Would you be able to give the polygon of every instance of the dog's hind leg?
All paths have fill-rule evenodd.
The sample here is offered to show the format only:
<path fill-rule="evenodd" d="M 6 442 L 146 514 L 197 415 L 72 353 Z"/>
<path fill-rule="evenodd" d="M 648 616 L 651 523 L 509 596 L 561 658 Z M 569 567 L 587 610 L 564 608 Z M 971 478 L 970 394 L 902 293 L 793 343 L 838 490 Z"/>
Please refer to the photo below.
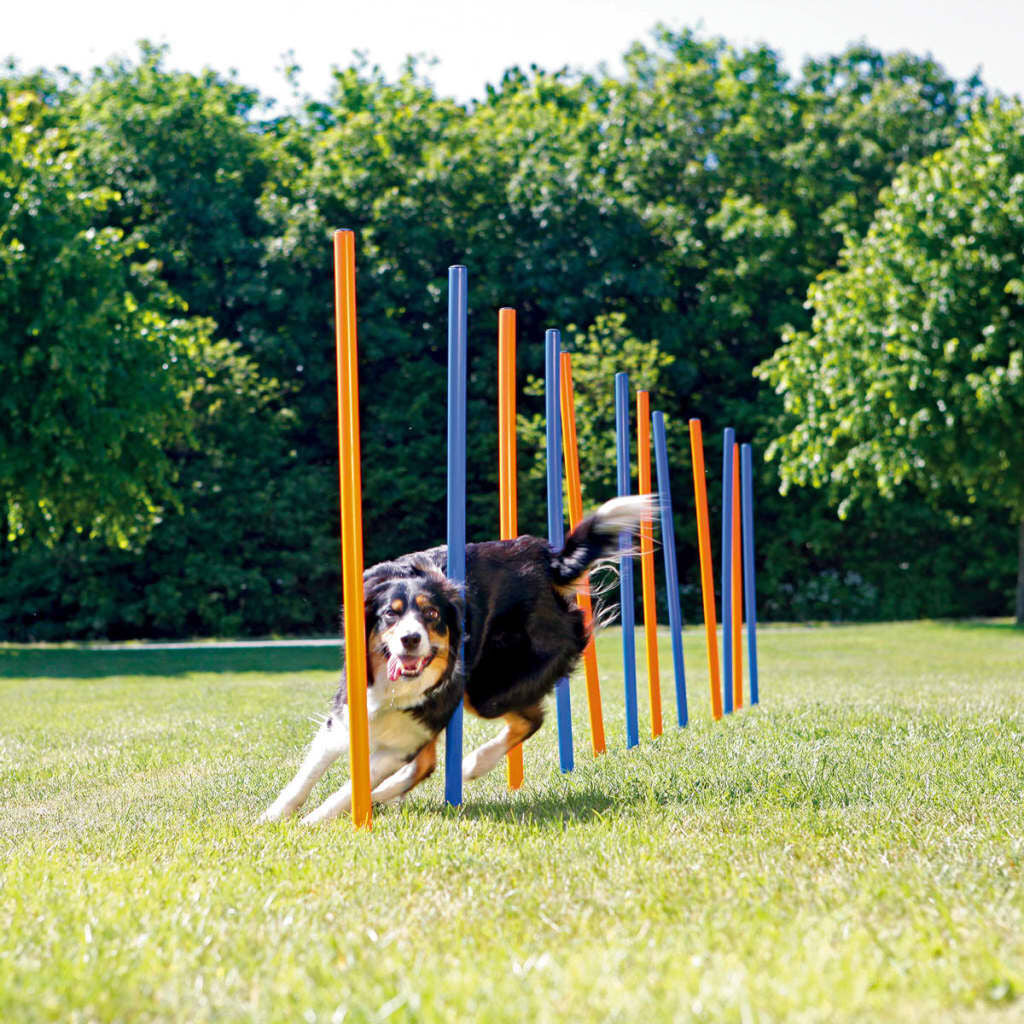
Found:
<path fill-rule="evenodd" d="M 540 728 L 543 721 L 543 707 L 538 704 L 501 716 L 506 724 L 504 729 L 495 737 L 464 758 L 462 767 L 463 779 L 467 781 L 478 778 L 492 770 L 510 750 L 527 739 Z"/>
<path fill-rule="evenodd" d="M 336 817 L 351 810 L 352 802 L 352 794 L 351 779 L 301 820 L 303 824 L 316 824 Z M 399 755 L 389 751 L 372 753 L 370 760 L 370 782 L 371 790 L 396 772 L 404 765 L 404 759 Z"/>
<path fill-rule="evenodd" d="M 412 761 L 379 784 L 371 793 L 372 802 L 382 803 L 404 796 L 433 772 L 436 764 L 436 740 L 432 740 L 422 748 Z"/>
<path fill-rule="evenodd" d="M 260 823 L 275 822 L 294 814 L 305 801 L 313 787 L 337 758 L 349 748 L 349 732 L 347 708 L 343 708 L 340 712 L 335 712 L 326 720 L 317 733 L 299 770 L 276 799 L 259 818 Z"/>

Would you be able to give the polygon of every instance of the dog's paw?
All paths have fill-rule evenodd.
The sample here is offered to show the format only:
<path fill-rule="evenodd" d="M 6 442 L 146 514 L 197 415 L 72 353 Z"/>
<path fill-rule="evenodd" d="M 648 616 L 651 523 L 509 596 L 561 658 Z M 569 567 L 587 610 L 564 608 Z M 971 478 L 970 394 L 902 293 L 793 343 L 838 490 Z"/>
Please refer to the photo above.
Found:
<path fill-rule="evenodd" d="M 463 781 L 471 781 L 484 774 L 485 770 L 477 753 L 473 753 L 464 758 L 462 764 L 462 777 Z"/>
<path fill-rule="evenodd" d="M 276 802 L 271 805 L 261 814 L 257 820 L 257 824 L 270 824 L 279 822 L 294 812 L 294 809 L 282 804 Z"/>

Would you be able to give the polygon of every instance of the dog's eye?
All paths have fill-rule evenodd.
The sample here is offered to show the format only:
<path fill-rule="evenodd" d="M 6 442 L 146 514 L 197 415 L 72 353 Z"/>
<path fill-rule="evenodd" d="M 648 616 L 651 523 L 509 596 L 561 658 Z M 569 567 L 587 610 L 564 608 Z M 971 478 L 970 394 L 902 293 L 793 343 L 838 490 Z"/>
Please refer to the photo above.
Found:
<path fill-rule="evenodd" d="M 398 617 L 398 612 L 394 609 L 390 607 L 386 607 L 381 614 L 382 620 L 386 622 L 394 622 Z"/>
<path fill-rule="evenodd" d="M 423 610 L 423 617 L 428 621 L 437 621 L 440 616 L 439 610 L 433 607 L 428 607 Z"/>

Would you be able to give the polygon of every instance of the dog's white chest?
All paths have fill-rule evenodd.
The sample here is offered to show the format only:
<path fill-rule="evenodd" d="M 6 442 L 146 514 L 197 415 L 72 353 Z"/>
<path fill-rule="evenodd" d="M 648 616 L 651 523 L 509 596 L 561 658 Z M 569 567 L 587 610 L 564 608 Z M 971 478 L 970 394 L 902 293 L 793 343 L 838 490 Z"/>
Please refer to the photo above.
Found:
<path fill-rule="evenodd" d="M 415 718 L 410 712 L 385 706 L 370 707 L 369 729 L 371 750 L 388 750 L 405 755 L 415 754 L 431 737 L 431 731 Z M 367 703 L 373 702 L 371 697 Z"/>

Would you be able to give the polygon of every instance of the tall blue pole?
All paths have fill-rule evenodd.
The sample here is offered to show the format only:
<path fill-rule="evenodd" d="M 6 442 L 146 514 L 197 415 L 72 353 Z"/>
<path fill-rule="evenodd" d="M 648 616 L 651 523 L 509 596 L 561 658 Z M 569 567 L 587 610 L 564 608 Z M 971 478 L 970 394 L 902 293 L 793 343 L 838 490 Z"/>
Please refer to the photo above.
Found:
<path fill-rule="evenodd" d="M 662 542 L 666 582 L 669 622 L 673 654 L 678 726 L 685 727 L 688 722 L 688 714 L 682 634 L 682 619 L 679 596 L 679 588 L 666 435 L 664 415 L 661 411 L 654 411 L 652 418 L 652 424 L 661 522 Z"/>
<path fill-rule="evenodd" d="M 723 436 L 723 491 L 722 520 L 722 582 L 721 591 L 723 634 L 723 709 L 725 713 L 732 713 L 734 704 L 733 700 L 732 601 L 733 525 L 733 451 L 735 443 L 735 433 L 733 428 L 725 428 Z"/>
<path fill-rule="evenodd" d="M 620 608 L 622 631 L 627 747 L 637 746 L 639 740 L 636 670 L 633 566 L 631 558 L 623 554 L 620 563 Z M 615 375 L 616 442 L 618 495 L 625 496 L 630 493 L 630 463 L 629 382 L 627 373 L 621 372 Z M 632 539 L 624 532 L 619 539 L 619 550 L 624 553 L 632 550 Z"/>
<path fill-rule="evenodd" d="M 560 407 L 560 331 L 548 330 L 545 336 L 545 395 L 547 486 L 547 509 L 549 540 L 552 546 L 559 550 L 564 544 L 564 523 L 562 481 L 562 449 Z M 562 772 L 572 771 L 574 766 L 571 710 L 568 679 L 564 677 L 557 681 L 555 692 L 560 766 Z"/>
<path fill-rule="evenodd" d="M 747 625 L 750 698 L 751 705 L 759 703 L 757 648 L 756 635 L 757 618 L 756 609 L 756 588 L 754 558 L 754 530 L 752 446 L 746 442 L 740 449 L 741 471 L 744 596 Z"/>
<path fill-rule="evenodd" d="M 467 307 L 468 277 L 466 267 L 457 265 L 449 268 L 448 339 L 448 411 L 447 433 L 448 451 L 447 484 L 447 576 L 464 588 L 466 575 L 466 405 L 467 357 Z M 445 800 L 449 805 L 458 806 L 462 800 L 463 710 L 461 700 L 452 715 L 446 730 L 445 757 Z M 463 660 L 463 650 L 458 659 Z"/>

